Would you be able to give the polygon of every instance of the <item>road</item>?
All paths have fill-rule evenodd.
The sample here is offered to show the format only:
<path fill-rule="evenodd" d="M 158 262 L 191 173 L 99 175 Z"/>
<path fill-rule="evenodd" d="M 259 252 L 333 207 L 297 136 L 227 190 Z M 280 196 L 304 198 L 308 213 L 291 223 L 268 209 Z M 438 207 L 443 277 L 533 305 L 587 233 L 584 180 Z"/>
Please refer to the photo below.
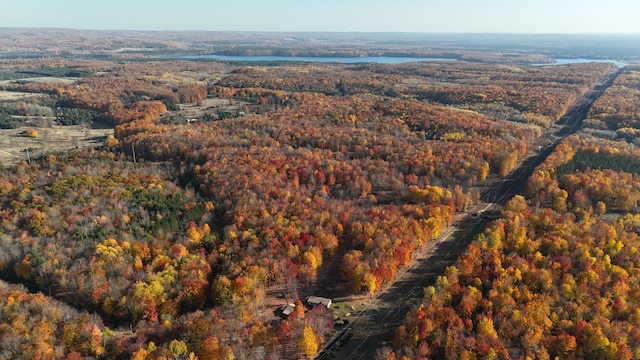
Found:
<path fill-rule="evenodd" d="M 530 154 L 520 165 L 505 178 L 495 183 L 482 197 L 482 201 L 469 211 L 469 214 L 453 224 L 436 240 L 427 245 L 412 261 L 410 265 L 397 275 L 396 280 L 376 297 L 372 298 L 362 311 L 353 318 L 350 323 L 354 330 L 352 339 L 341 347 L 335 358 L 348 360 L 373 359 L 377 350 L 391 341 L 397 328 L 402 322 L 406 313 L 419 304 L 422 300 L 424 287 L 434 284 L 438 276 L 443 274 L 445 268 L 453 264 L 473 238 L 485 228 L 488 222 L 498 217 L 502 206 L 515 195 L 523 192 L 527 180 L 536 166 L 543 162 L 562 140 L 579 129 L 593 103 L 613 81 L 620 70 L 605 75 L 596 86 L 574 102 L 557 124 L 544 135 L 537 143 L 538 151 Z"/>

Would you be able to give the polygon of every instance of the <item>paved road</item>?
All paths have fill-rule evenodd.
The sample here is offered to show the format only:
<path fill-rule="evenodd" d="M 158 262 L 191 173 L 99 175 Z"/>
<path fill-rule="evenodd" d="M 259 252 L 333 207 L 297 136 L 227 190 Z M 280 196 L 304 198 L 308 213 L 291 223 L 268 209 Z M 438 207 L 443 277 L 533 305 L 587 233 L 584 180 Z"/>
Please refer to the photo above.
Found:
<path fill-rule="evenodd" d="M 452 265 L 475 236 L 484 229 L 487 223 L 498 216 L 502 205 L 515 195 L 522 193 L 527 179 L 532 173 L 535 167 L 545 160 L 553 151 L 559 142 L 579 129 L 593 103 L 612 82 L 619 73 L 619 70 L 606 75 L 595 87 L 573 103 L 558 123 L 539 143 L 539 151 L 531 155 L 504 179 L 496 183 L 483 195 L 482 202 L 470 210 L 471 214 L 463 218 L 442 234 L 438 240 L 433 242 L 413 260 L 409 267 L 399 274 L 393 284 L 379 296 L 370 300 L 369 304 L 351 321 L 354 331 L 353 338 L 340 349 L 335 358 L 352 360 L 361 359 L 373 359 L 378 349 L 391 341 L 396 328 L 401 324 L 406 313 L 419 304 L 423 296 L 423 288 L 434 284 L 437 276 L 442 275 L 446 267 Z"/>

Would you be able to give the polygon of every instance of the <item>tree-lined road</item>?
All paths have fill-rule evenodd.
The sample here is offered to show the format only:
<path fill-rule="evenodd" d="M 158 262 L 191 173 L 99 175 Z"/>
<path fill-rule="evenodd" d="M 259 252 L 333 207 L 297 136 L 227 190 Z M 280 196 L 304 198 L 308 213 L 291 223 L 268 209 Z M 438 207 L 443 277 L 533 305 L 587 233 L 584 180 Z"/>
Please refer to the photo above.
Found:
<path fill-rule="evenodd" d="M 351 322 L 354 330 L 352 339 L 341 348 L 337 354 L 336 359 L 373 359 L 378 349 L 392 339 L 396 328 L 402 323 L 405 314 L 421 302 L 423 295 L 423 288 L 434 284 L 438 276 L 443 274 L 445 268 L 453 264 L 473 238 L 485 228 L 487 223 L 498 216 L 501 208 L 510 198 L 523 192 L 527 179 L 536 167 L 548 157 L 562 140 L 579 129 L 593 103 L 613 81 L 621 70 L 613 71 L 602 78 L 598 84 L 573 103 L 564 115 L 552 129 L 538 141 L 536 146 L 539 150 L 528 157 L 513 171 L 505 178 L 495 183 L 482 197 L 482 202 L 470 209 L 469 214 L 456 222 L 441 235 L 439 239 L 428 244 L 416 257 L 407 268 L 398 274 L 395 281 L 376 297 L 371 299 L 365 308 L 357 314 Z"/>

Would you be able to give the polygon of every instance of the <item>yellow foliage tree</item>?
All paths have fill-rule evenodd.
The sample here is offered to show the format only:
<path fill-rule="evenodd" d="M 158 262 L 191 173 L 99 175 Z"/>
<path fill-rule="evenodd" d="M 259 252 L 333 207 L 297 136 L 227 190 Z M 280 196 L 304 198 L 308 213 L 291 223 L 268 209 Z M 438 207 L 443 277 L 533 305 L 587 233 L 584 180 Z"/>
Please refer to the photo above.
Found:
<path fill-rule="evenodd" d="M 149 354 L 147 350 L 143 348 L 140 348 L 140 349 L 133 353 L 133 354 L 130 359 L 131 360 L 145 360 L 148 354 Z"/>
<path fill-rule="evenodd" d="M 91 334 L 89 342 L 91 347 L 91 350 L 93 354 L 99 357 L 104 353 L 104 349 L 102 346 L 102 339 L 103 335 L 101 329 L 96 325 L 94 325 L 91 331 Z"/>
<path fill-rule="evenodd" d="M 143 264 L 142 260 L 139 256 L 135 256 L 134 263 L 134 268 L 139 271 L 140 270 L 143 268 Z"/>
<path fill-rule="evenodd" d="M 486 317 L 482 317 L 479 321 L 477 325 L 477 333 L 483 335 L 484 335 L 491 339 L 496 339 L 498 336 L 496 331 L 494 327 L 494 324 L 492 319 Z"/>
<path fill-rule="evenodd" d="M 364 284 L 367 288 L 369 295 L 373 296 L 373 295 L 376 289 L 377 291 L 377 281 L 376 276 L 369 272 L 364 275 Z"/>
<path fill-rule="evenodd" d="M 118 243 L 114 238 L 109 238 L 96 245 L 96 255 L 99 255 L 106 259 L 112 259 L 116 258 L 121 255 L 124 251 L 122 247 Z"/>
<path fill-rule="evenodd" d="M 199 244 L 202 238 L 203 234 L 200 233 L 197 228 L 192 226 L 188 228 L 187 232 L 187 236 L 190 242 L 194 243 Z"/>
<path fill-rule="evenodd" d="M 227 346 L 225 346 L 223 350 L 223 354 L 222 359 L 225 360 L 234 360 L 235 358 L 232 350 L 231 347 Z"/>
<path fill-rule="evenodd" d="M 188 353 L 188 349 L 186 344 L 184 341 L 173 339 L 169 344 L 169 352 L 175 359 L 179 359 L 186 355 Z"/>
<path fill-rule="evenodd" d="M 136 311 L 136 313 L 142 314 L 145 308 L 149 303 L 158 305 L 165 301 L 165 294 L 163 285 L 157 280 L 151 280 L 149 283 L 141 281 L 136 282 L 134 285 L 134 297 L 138 305 Z"/>
<path fill-rule="evenodd" d="M 105 147 L 109 148 L 113 148 L 119 145 L 119 141 L 112 135 L 108 135 L 107 139 L 105 141 Z"/>
<path fill-rule="evenodd" d="M 302 336 L 300 345 L 303 353 L 305 355 L 310 359 L 314 357 L 318 350 L 318 343 L 312 329 L 309 325 L 305 325 Z"/>
<path fill-rule="evenodd" d="M 313 270 L 316 270 L 318 266 L 316 258 L 311 252 L 307 251 L 303 254 L 303 259 L 304 263 L 308 266 Z"/>
<path fill-rule="evenodd" d="M 226 276 L 218 274 L 212 282 L 211 287 L 212 298 L 213 302 L 217 305 L 223 305 L 231 303 L 233 299 L 232 284 L 230 280 Z"/>
<path fill-rule="evenodd" d="M 490 167 L 488 163 L 488 162 L 485 161 L 482 165 L 483 166 L 478 167 L 477 172 L 477 180 L 482 181 L 484 181 L 487 177 L 489 173 Z"/>
<path fill-rule="evenodd" d="M 320 241 L 322 245 L 324 250 L 330 255 L 328 256 L 333 256 L 338 246 L 338 239 L 335 234 L 323 233 L 318 236 L 318 240 Z"/>
<path fill-rule="evenodd" d="M 299 274 L 308 284 L 315 280 L 317 275 L 318 262 L 316 257 L 311 251 L 307 251 L 302 254 L 302 259 L 303 265 L 300 269 Z"/>

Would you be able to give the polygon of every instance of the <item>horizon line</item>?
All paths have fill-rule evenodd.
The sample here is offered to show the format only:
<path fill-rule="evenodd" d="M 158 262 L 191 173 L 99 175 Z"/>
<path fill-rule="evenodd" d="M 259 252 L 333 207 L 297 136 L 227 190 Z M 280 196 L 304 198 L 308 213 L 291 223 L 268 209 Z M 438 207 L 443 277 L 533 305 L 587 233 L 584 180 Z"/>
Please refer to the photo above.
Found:
<path fill-rule="evenodd" d="M 70 31 L 116 32 L 134 32 L 157 33 L 178 32 L 187 33 L 252 33 L 275 34 L 393 34 L 428 35 L 531 35 L 535 36 L 550 35 L 560 35 L 564 36 L 571 35 L 640 35 L 640 32 L 494 32 L 461 32 L 439 31 L 426 31 L 422 32 L 414 31 L 369 31 L 353 30 L 339 31 L 317 30 L 222 30 L 188 29 L 164 29 L 160 30 L 156 29 L 100 29 L 78 28 L 52 27 L 48 26 L 44 27 L 20 26 L 0 26 L 0 30 L 47 30 Z"/>

